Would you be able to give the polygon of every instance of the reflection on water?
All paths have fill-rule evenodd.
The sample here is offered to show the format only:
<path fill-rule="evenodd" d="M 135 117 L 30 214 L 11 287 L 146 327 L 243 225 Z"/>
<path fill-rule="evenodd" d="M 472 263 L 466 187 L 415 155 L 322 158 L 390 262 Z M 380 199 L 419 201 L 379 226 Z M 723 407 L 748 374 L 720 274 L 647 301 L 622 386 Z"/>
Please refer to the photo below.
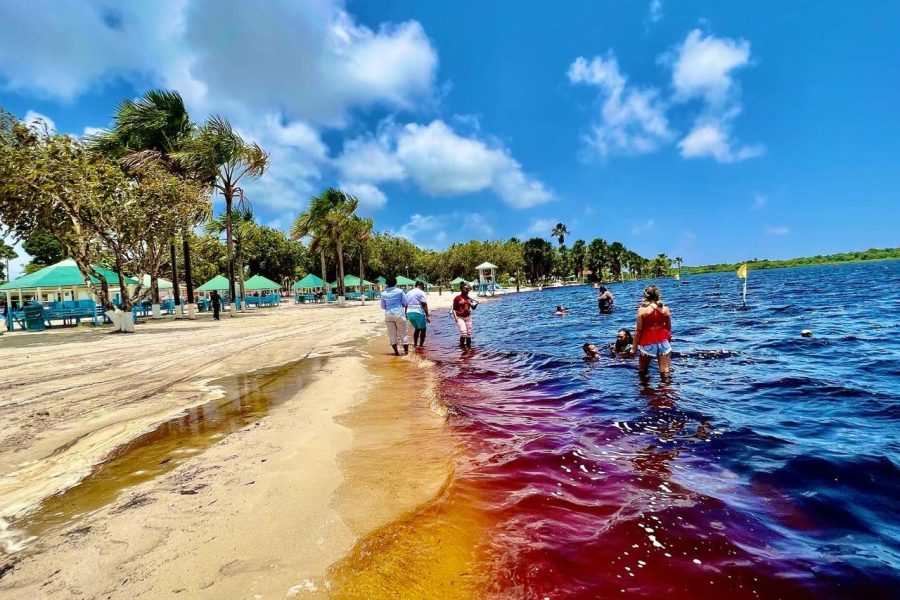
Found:
<path fill-rule="evenodd" d="M 265 417 L 271 408 L 291 398 L 301 390 L 313 374 L 322 368 L 326 358 L 307 358 L 283 366 L 222 378 L 211 383 L 224 391 L 223 397 L 187 410 L 181 415 L 163 423 L 119 448 L 103 462 L 97 465 L 90 475 L 73 487 L 47 499 L 37 511 L 11 524 L 13 528 L 30 536 L 39 536 L 79 518 L 113 502 L 124 489 L 164 474 L 213 445 L 220 439 Z"/>
<path fill-rule="evenodd" d="M 627 596 L 681 598 L 888 598 L 900 584 L 900 440 L 897 365 L 900 360 L 900 322 L 883 318 L 896 312 L 895 290 L 900 281 L 900 262 L 757 272 L 753 278 L 747 310 L 740 309 L 740 281 L 731 274 L 692 277 L 689 287 L 670 280 L 658 282 L 674 314 L 674 374 L 670 381 L 639 380 L 633 361 L 606 358 L 586 365 L 581 359 L 581 343 L 610 343 L 619 327 L 632 327 L 643 281 L 612 285 L 620 311 L 604 318 L 596 313 L 595 291 L 585 287 L 520 294 L 478 308 L 473 351 L 459 352 L 450 321 L 436 318 L 428 352 L 443 373 L 442 397 L 453 409 L 448 418 L 462 450 L 455 456 L 453 481 L 432 505 L 366 538 L 335 577 L 335 597 L 427 597 L 431 588 L 448 598 L 587 598 Z M 568 318 L 550 317 L 557 303 L 571 308 Z M 814 330 L 814 338 L 800 338 L 802 328 Z M 808 303 L 811 289 L 817 290 L 814 307 Z"/>

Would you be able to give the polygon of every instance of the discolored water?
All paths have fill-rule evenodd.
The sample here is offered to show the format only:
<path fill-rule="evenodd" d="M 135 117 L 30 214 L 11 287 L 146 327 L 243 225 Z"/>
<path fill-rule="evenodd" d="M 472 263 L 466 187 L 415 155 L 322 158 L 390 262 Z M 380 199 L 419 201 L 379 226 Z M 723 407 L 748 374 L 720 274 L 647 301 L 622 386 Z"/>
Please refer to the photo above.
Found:
<path fill-rule="evenodd" d="M 286 365 L 222 378 L 212 383 L 224 391 L 223 397 L 189 409 L 177 417 L 166 421 L 121 447 L 92 470 L 91 474 L 74 486 L 45 500 L 37 511 L 10 524 L 20 539 L 34 538 L 79 519 L 111 503 L 126 489 L 166 473 L 213 445 L 220 439 L 265 417 L 270 409 L 297 394 L 315 373 L 322 368 L 326 358 L 309 357 Z"/>
<path fill-rule="evenodd" d="M 611 315 L 598 315 L 594 290 L 586 286 L 511 295 L 496 303 L 483 303 L 475 313 L 475 350 L 461 353 L 449 316 L 435 317 L 427 353 L 441 368 L 443 400 L 453 408 L 450 422 L 464 449 L 455 458 L 455 477 L 442 497 L 391 535 L 392 545 L 434 529 L 433 539 L 466 540 L 469 563 L 449 575 L 460 596 L 508 598 L 595 598 L 621 595 L 678 598 L 887 598 L 900 589 L 900 358 L 900 261 L 750 272 L 748 309 L 740 309 L 741 280 L 728 273 L 656 281 L 673 313 L 674 376 L 666 383 L 654 372 L 648 383 L 639 381 L 635 361 L 607 358 L 592 364 L 581 360 L 583 342 L 611 343 L 620 327 L 632 328 L 644 281 L 611 285 L 618 309 Z M 405 573 L 436 568 L 411 555 L 399 560 Z M 453 535 L 453 530 L 477 521 L 476 535 Z M 567 305 L 571 316 L 553 317 L 556 304 Z M 812 329 L 813 338 L 800 337 L 801 329 Z"/>

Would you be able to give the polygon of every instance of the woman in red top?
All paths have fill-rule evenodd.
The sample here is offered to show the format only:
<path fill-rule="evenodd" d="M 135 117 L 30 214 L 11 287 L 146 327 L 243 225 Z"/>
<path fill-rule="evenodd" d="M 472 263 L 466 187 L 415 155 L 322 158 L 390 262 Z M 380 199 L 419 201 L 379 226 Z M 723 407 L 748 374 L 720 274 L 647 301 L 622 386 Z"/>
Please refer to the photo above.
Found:
<path fill-rule="evenodd" d="M 454 318 L 460 334 L 459 344 L 461 349 L 471 348 L 473 327 L 472 324 L 471 311 L 477 307 L 478 302 L 469 297 L 470 286 L 464 283 L 460 287 L 460 294 L 455 297 L 453 303 L 453 308 Z"/>
<path fill-rule="evenodd" d="M 644 291 L 642 304 L 637 313 L 637 320 L 634 338 L 634 346 L 639 349 L 639 370 L 642 374 L 648 371 L 650 362 L 653 357 L 657 357 L 660 372 L 662 376 L 668 375 L 671 355 L 671 314 L 669 308 L 664 305 L 660 295 L 659 287 L 653 286 L 647 286 Z"/>

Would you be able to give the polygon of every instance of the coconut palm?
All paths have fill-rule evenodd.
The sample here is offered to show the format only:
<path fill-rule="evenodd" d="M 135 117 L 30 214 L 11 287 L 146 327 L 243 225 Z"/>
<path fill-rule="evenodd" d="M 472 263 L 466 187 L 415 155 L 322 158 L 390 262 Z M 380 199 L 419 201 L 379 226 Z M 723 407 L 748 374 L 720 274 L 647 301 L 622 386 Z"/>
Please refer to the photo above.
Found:
<path fill-rule="evenodd" d="M 369 218 L 362 218 L 354 215 L 351 221 L 351 237 L 356 246 L 359 257 L 359 277 L 361 287 L 364 280 L 364 260 L 366 249 L 372 236 L 374 224 L 373 219 Z"/>
<path fill-rule="evenodd" d="M 252 210 L 248 207 L 240 209 L 233 209 L 229 219 L 227 215 L 223 214 L 216 218 L 209 220 L 206 225 L 206 233 L 218 236 L 227 231 L 229 221 L 231 226 L 235 249 L 235 258 L 236 272 L 240 274 L 240 281 L 243 282 L 244 267 L 243 250 L 258 232 L 258 225 L 255 221 Z M 243 296 L 243 289 L 240 290 Z"/>
<path fill-rule="evenodd" d="M 183 179 L 202 180 L 206 175 L 193 169 L 189 164 L 175 159 L 175 154 L 181 151 L 194 134 L 194 129 L 182 98 L 177 91 L 161 90 L 151 90 L 138 100 L 124 99 L 115 111 L 112 128 L 88 137 L 88 144 L 98 151 L 121 160 L 127 166 L 134 166 L 150 161 L 160 161 L 168 171 Z M 189 241 L 189 232 L 191 228 L 209 218 L 211 210 L 208 202 L 201 202 L 198 206 L 192 222 L 185 225 L 182 241 L 188 304 L 194 302 Z M 173 290 L 177 296 L 178 282 L 175 261 L 175 240 L 170 243 L 170 253 L 172 264 Z M 155 273 L 151 273 L 154 301 L 159 302 Z"/>
<path fill-rule="evenodd" d="M 563 223 L 557 223 L 550 233 L 551 237 L 556 237 L 558 241 L 560 247 L 564 246 L 565 237 L 571 233 L 566 227 Z"/>
<path fill-rule="evenodd" d="M 295 239 L 311 235 L 319 248 L 324 278 L 324 248 L 326 244 L 332 244 L 335 252 L 339 295 L 344 297 L 344 267 L 343 246 L 350 238 L 352 218 L 358 205 L 358 199 L 338 189 L 329 188 L 311 199 L 309 208 L 298 216 L 291 229 L 291 234 Z"/>
<path fill-rule="evenodd" d="M 232 219 L 234 209 L 243 210 L 247 207 L 244 191 L 239 184 L 246 179 L 257 179 L 263 175 L 269 166 L 269 154 L 256 144 L 245 141 L 232 127 L 228 121 L 218 115 L 209 118 L 183 146 L 179 152 L 174 153 L 175 158 L 194 172 L 201 174 L 225 198 L 226 241 L 229 266 L 229 290 L 232 299 L 236 297 L 235 282 L 235 264 Z M 243 276 L 240 280 L 241 295 L 244 295 Z"/>

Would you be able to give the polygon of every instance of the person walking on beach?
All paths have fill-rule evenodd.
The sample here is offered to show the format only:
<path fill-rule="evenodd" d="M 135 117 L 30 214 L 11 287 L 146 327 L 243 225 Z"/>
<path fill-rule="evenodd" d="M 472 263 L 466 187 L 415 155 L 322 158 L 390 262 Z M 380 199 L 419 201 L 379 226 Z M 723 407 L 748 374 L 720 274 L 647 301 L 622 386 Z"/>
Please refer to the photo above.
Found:
<path fill-rule="evenodd" d="M 608 291 L 606 287 L 601 285 L 598 289 L 600 294 L 598 297 L 598 308 L 601 314 L 608 314 L 612 313 L 614 302 L 614 297 L 611 292 Z"/>
<path fill-rule="evenodd" d="M 639 349 L 639 372 L 644 375 L 648 372 L 650 361 L 656 356 L 659 366 L 660 374 L 664 376 L 668 375 L 671 356 L 671 313 L 668 307 L 663 304 L 659 288 L 655 286 L 647 286 L 644 291 L 642 304 L 637 312 L 636 330 L 634 336 L 634 346 Z"/>
<path fill-rule="evenodd" d="M 389 276 L 386 281 L 386 289 L 381 293 L 380 306 L 385 312 L 385 321 L 391 345 L 395 355 L 399 356 L 398 344 L 402 343 L 404 350 L 404 354 L 408 354 L 408 344 L 406 310 L 408 304 L 406 296 L 402 290 L 396 287 L 396 276 Z"/>
<path fill-rule="evenodd" d="M 407 318 L 414 330 L 414 342 L 413 347 L 424 347 L 427 324 L 430 320 L 429 310 L 427 303 L 427 295 L 424 290 L 425 284 L 421 281 L 417 281 L 414 288 L 410 292 L 406 294 L 407 306 Z"/>
<path fill-rule="evenodd" d="M 220 317 L 219 315 L 221 307 L 221 298 L 218 293 L 218 292 L 214 290 L 211 295 L 211 305 L 213 310 L 213 314 L 214 320 L 219 321 Z"/>
<path fill-rule="evenodd" d="M 455 297 L 453 303 L 453 311 L 455 319 L 460 335 L 460 349 L 471 348 L 473 328 L 471 314 L 473 310 L 477 307 L 478 302 L 469 297 L 470 286 L 464 282 L 460 287 L 460 294 Z"/>

